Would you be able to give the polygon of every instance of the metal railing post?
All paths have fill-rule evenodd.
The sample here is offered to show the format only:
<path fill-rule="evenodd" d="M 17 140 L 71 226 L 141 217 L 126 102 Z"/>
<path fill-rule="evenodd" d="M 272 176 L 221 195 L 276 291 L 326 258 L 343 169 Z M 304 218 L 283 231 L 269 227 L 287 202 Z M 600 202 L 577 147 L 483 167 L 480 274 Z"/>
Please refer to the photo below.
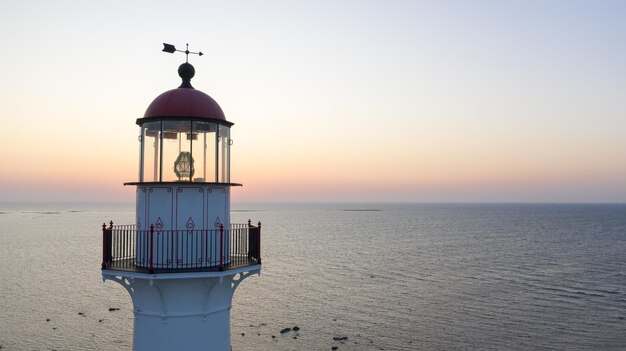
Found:
<path fill-rule="evenodd" d="M 102 269 L 106 269 L 107 267 L 106 256 L 107 258 L 106 251 L 107 244 L 106 235 L 106 225 L 104 222 L 102 226 L 102 230 L 103 250 L 102 263 L 101 267 Z"/>
<path fill-rule="evenodd" d="M 149 273 L 154 273 L 153 260 L 153 242 L 154 226 L 152 223 L 150 226 L 150 249 L 149 268 Z"/>
<path fill-rule="evenodd" d="M 113 249 L 114 233 L 113 228 L 114 222 L 110 219 L 109 226 L 107 236 L 107 248 L 108 252 L 107 259 L 107 263 L 108 265 L 109 261 L 112 263 L 114 255 Z M 119 242 L 118 245 L 119 247 Z"/>
<path fill-rule="evenodd" d="M 261 261 L 261 223 L 259 220 L 258 225 L 258 262 L 260 265 Z"/>
<path fill-rule="evenodd" d="M 222 271 L 223 271 L 223 224 L 220 224 L 220 257 L 219 270 Z"/>

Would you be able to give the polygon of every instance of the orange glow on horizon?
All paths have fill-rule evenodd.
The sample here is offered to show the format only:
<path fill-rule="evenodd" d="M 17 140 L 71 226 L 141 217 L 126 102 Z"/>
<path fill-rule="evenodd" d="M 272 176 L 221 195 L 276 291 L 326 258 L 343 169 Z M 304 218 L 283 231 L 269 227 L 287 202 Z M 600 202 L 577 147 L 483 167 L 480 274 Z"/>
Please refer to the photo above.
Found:
<path fill-rule="evenodd" d="M 4 45 L 13 49 L 2 57 L 0 89 L 0 201 L 27 199 L 133 199 L 133 189 L 121 183 L 137 180 L 139 158 L 138 127 L 135 123 L 157 95 L 181 85 L 177 70 L 182 58 L 162 53 L 161 23 L 181 14 L 197 27 L 172 33 L 172 41 L 185 40 L 200 48 L 216 48 L 211 55 L 193 60 L 196 73 L 191 84 L 217 101 L 233 126 L 231 180 L 245 185 L 233 190 L 233 199 L 251 201 L 311 200 L 442 201 L 626 201 L 626 105 L 624 101 L 626 66 L 615 50 L 623 45 L 619 33 L 626 32 L 622 5 L 591 2 L 572 5 L 562 2 L 525 3 L 485 5 L 485 11 L 462 12 L 448 2 L 345 3 L 330 17 L 324 4 L 292 2 L 268 13 L 266 3 L 252 3 L 244 8 L 229 3 L 197 5 L 198 11 L 189 14 L 170 4 L 154 4 L 148 18 L 143 7 L 118 3 L 105 7 L 86 2 L 30 6 L 25 1 L 3 6 L 1 26 L 7 36 Z M 60 42 L 80 44 L 80 60 L 74 50 L 58 50 Z M 56 55 L 19 55 L 34 49 Z M 565 16 L 544 16 L 555 11 Z"/>

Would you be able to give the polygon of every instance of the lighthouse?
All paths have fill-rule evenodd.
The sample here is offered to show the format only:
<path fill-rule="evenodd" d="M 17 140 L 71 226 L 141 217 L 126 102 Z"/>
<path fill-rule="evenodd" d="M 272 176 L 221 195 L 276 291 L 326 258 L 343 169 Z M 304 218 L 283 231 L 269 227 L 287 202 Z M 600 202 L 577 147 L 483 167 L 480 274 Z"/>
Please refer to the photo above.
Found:
<path fill-rule="evenodd" d="M 230 351 L 230 313 L 234 291 L 244 279 L 261 272 L 261 222 L 232 223 L 230 215 L 230 189 L 241 184 L 231 182 L 230 166 L 232 141 L 230 131 L 233 123 L 228 121 L 218 103 L 208 95 L 194 88 L 191 83 L 196 71 L 187 59 L 177 70 L 182 82 L 178 88 L 166 91 L 155 98 L 148 106 L 143 117 L 136 120 L 139 130 L 139 159 L 138 180 L 123 184 L 136 188 L 135 222 L 130 224 L 117 224 L 112 221 L 102 225 L 102 279 L 118 282 L 129 292 L 132 301 L 134 318 L 133 351 L 195 350 Z M 181 51 L 165 43 L 163 51 L 170 52 Z M 186 49 L 186 56 L 193 53 Z"/>

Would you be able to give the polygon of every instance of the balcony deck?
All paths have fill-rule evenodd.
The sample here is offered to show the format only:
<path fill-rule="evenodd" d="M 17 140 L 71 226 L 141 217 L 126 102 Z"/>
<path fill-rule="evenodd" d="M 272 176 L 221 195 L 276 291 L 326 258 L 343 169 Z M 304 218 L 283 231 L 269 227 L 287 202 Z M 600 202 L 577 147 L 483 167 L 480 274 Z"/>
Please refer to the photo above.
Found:
<path fill-rule="evenodd" d="M 137 230 L 134 225 L 115 225 L 111 222 L 108 227 L 103 223 L 103 254 L 102 269 L 119 271 L 154 274 L 163 273 L 217 272 L 261 264 L 260 246 L 261 242 L 261 223 L 254 227 L 249 220 L 249 224 L 232 224 L 228 230 L 223 228 L 212 230 L 158 230 L 151 226 L 149 230 Z"/>
<path fill-rule="evenodd" d="M 134 258 L 121 259 L 115 260 L 110 262 L 105 269 L 111 270 L 142 273 L 152 273 L 156 274 L 165 273 L 179 273 L 183 272 L 187 273 L 202 272 L 214 272 L 231 270 L 260 264 L 257 259 L 242 256 L 237 258 L 235 262 L 224 264 L 221 270 L 219 266 L 196 267 L 166 268 L 153 268 L 153 272 L 150 272 L 149 267 L 143 267 L 136 264 Z"/>

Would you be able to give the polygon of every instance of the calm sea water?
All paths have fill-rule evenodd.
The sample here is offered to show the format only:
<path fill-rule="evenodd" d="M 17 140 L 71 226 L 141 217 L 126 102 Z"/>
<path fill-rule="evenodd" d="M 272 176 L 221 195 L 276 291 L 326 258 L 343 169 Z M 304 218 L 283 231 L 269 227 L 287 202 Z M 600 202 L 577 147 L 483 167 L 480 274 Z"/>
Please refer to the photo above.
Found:
<path fill-rule="evenodd" d="M 626 350 L 626 205 L 576 205 L 381 204 L 234 204 L 234 222 L 259 221 L 263 222 L 263 275 L 246 279 L 237 290 L 231 315 L 233 350 L 330 350 L 334 345 L 343 350 Z M 5 350 L 131 350 L 133 318 L 130 298 L 121 286 L 100 279 L 101 222 L 112 220 L 119 224 L 133 222 L 133 204 L 4 204 L 0 205 L 0 346 Z M 298 325 L 301 331 L 280 334 L 281 329 Z M 348 337 L 343 341 L 334 341 L 333 337 Z M 111 306 L 121 310 L 109 312 Z"/>

